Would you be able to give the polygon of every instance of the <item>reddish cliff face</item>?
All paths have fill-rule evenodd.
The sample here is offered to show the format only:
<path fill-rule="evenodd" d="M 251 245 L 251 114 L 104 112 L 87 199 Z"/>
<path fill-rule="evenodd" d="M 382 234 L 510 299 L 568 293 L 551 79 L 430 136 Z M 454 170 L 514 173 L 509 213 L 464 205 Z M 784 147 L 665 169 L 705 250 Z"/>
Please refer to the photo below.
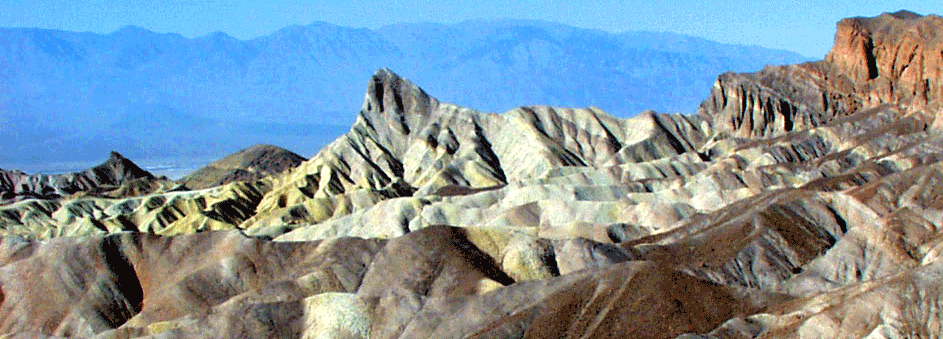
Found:
<path fill-rule="evenodd" d="M 719 78 L 709 99 L 702 104 L 700 113 L 710 117 L 718 131 L 744 137 L 767 136 L 825 124 L 835 119 L 885 104 L 899 105 L 902 111 L 911 112 L 923 110 L 929 112 L 940 111 L 943 100 L 943 18 L 933 15 L 923 16 L 910 12 L 902 11 L 871 18 L 850 18 L 839 21 L 833 48 L 824 61 L 788 66 L 772 66 L 753 74 L 724 74 Z"/>
<path fill-rule="evenodd" d="M 943 18 L 934 15 L 922 16 L 910 12 L 903 11 L 891 14 L 884 14 L 874 18 L 850 18 L 839 21 L 834 46 L 826 60 L 834 74 L 846 77 L 851 81 L 865 106 L 874 106 L 886 103 L 897 103 L 915 110 L 927 108 L 929 104 L 943 100 Z"/>

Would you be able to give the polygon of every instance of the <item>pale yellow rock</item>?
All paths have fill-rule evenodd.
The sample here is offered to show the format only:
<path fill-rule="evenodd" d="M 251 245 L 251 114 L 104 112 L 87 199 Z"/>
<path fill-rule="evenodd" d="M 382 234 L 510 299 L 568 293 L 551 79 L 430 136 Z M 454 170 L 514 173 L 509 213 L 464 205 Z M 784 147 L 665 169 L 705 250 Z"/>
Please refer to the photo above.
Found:
<path fill-rule="evenodd" d="M 301 337 L 307 339 L 359 338 L 364 339 L 370 338 L 370 329 L 372 318 L 370 305 L 355 294 L 347 293 L 324 293 L 304 299 L 304 331 Z"/>
<path fill-rule="evenodd" d="M 164 321 L 162 322 L 157 322 L 147 325 L 147 333 L 150 335 L 159 335 L 168 332 L 180 326 L 174 321 Z"/>
<path fill-rule="evenodd" d="M 470 227 L 467 232 L 469 240 L 484 252 L 499 262 L 503 270 L 516 281 L 523 281 L 547 278 L 552 277 L 552 272 L 547 262 L 547 257 L 553 252 L 550 243 L 537 237 L 534 233 L 516 228 L 476 227 Z"/>

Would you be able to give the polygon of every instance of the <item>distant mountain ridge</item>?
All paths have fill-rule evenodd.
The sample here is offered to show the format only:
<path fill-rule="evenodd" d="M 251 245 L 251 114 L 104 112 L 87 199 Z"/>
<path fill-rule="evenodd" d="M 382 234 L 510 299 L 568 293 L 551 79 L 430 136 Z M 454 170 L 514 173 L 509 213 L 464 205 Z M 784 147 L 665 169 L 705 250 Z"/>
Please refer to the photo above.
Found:
<path fill-rule="evenodd" d="M 107 34 L 24 28 L 0 28 L 0 78 L 5 79 L 0 95 L 0 163 L 4 165 L 93 158 L 111 148 L 138 159 L 158 155 L 219 156 L 260 143 L 278 144 L 308 156 L 344 132 L 355 118 L 363 90 L 362 79 L 387 66 L 424 85 L 445 101 L 495 112 L 538 103 L 568 107 L 597 106 L 624 118 L 646 110 L 694 112 L 718 74 L 727 71 L 755 71 L 768 64 L 786 64 L 805 60 L 796 53 L 722 44 L 670 33 L 610 33 L 545 22 L 517 20 L 475 20 L 452 24 L 398 24 L 372 30 L 348 28 L 320 22 L 304 26 L 290 26 L 266 36 L 243 41 L 220 32 L 190 39 L 174 33 L 160 34 L 132 25 Z"/>

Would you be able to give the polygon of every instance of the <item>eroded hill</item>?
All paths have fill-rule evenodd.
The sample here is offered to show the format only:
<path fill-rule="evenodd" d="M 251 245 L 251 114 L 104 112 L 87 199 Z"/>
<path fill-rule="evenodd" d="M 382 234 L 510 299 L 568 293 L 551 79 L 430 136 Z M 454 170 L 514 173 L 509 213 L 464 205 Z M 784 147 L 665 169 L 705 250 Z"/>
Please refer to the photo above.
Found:
<path fill-rule="evenodd" d="M 940 287 L 943 210 L 940 69 L 942 18 L 901 12 L 873 17 L 840 21 L 835 46 L 825 61 L 768 68 L 754 74 L 722 74 L 697 115 L 646 113 L 630 119 L 617 119 L 596 108 L 523 107 L 497 115 L 440 102 L 411 82 L 384 68 L 371 77 L 360 114 L 350 131 L 309 160 L 282 174 L 199 190 L 114 198 L 86 196 L 26 200 L 0 207 L 4 236 L 0 250 L 0 332 L 40 336 L 300 337 L 335 336 L 362 338 L 460 337 L 483 338 L 523 337 L 652 338 L 932 337 L 941 331 Z"/>
<path fill-rule="evenodd" d="M 258 180 L 264 177 L 279 174 L 297 166 L 307 159 L 291 151 L 272 145 L 256 145 L 237 152 L 203 167 L 181 179 L 182 183 L 187 187 L 193 189 L 201 189 L 218 186 L 233 182 L 252 181 Z"/>

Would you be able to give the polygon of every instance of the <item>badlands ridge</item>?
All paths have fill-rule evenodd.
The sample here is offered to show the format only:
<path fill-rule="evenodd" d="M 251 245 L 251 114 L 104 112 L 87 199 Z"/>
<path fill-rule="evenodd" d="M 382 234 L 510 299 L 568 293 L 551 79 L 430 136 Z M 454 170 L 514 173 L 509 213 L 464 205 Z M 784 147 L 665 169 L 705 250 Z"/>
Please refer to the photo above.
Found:
<path fill-rule="evenodd" d="M 0 177 L 0 333 L 17 337 L 75 337 L 536 338 L 782 338 L 806 337 L 931 338 L 943 332 L 943 259 L 943 18 L 901 11 L 872 18 L 852 18 L 839 21 L 834 47 L 823 62 L 767 67 L 758 73 L 721 75 L 696 115 L 648 113 L 618 120 L 597 108 L 522 107 L 499 115 L 439 102 L 414 84 L 384 68 L 371 77 L 359 117 L 349 132 L 308 160 L 270 146 L 252 149 L 221 161 L 177 183 L 150 175 L 116 153 L 104 164 L 84 172 L 65 175 L 33 175 L 5 170 Z"/>

